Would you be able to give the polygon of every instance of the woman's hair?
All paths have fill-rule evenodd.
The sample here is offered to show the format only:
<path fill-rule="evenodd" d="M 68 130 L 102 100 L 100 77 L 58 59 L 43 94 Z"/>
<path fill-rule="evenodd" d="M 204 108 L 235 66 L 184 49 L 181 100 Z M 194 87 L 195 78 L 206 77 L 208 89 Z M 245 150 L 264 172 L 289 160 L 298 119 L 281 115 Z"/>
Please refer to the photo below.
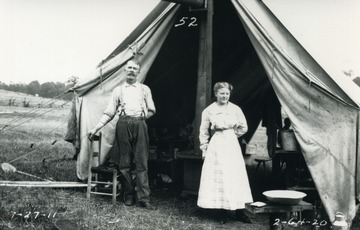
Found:
<path fill-rule="evenodd" d="M 228 88 L 230 90 L 230 94 L 232 92 L 233 88 L 233 87 L 230 83 L 226 82 L 217 82 L 216 84 L 215 82 L 214 89 L 214 93 L 216 94 L 219 89 L 224 88 Z"/>

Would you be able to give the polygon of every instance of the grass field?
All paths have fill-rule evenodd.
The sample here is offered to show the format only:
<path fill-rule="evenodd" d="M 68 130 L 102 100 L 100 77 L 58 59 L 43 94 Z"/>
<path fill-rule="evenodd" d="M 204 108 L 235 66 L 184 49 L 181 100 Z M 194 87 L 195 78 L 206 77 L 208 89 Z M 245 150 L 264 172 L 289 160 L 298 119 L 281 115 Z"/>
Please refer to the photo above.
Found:
<path fill-rule="evenodd" d="M 253 224 L 244 224 L 229 217 L 228 224 L 222 225 L 217 222 L 214 214 L 196 207 L 196 197 L 191 196 L 183 198 L 178 195 L 178 191 L 163 187 L 152 187 L 151 202 L 157 208 L 152 212 L 135 206 L 127 207 L 119 200 L 114 208 L 111 204 L 110 197 L 96 197 L 90 201 L 86 201 L 86 194 L 84 189 L 62 189 L 11 187 L 0 187 L 0 229 L 57 229 L 54 225 L 62 225 L 64 229 L 197 229 L 242 229 L 255 230 L 268 229 L 268 215 L 251 216 Z M 76 172 L 76 162 L 72 160 L 74 149 L 72 145 L 63 140 L 66 129 L 66 124 L 70 108 L 70 104 L 59 101 L 56 106 L 43 108 L 0 105 L 0 128 L 8 124 L 12 124 L 0 131 L 0 163 L 7 162 L 12 164 L 16 169 L 44 179 L 52 179 L 56 181 L 77 181 Z M 264 190 L 269 181 L 259 176 L 250 180 L 256 199 L 260 197 L 259 192 Z M 33 181 L 38 179 L 16 173 L 5 173 L 0 170 L 0 180 Z M 253 138 L 260 151 L 265 148 L 261 131 Z M 249 175 L 253 175 L 254 169 L 252 162 L 252 156 L 247 157 Z M 287 229 L 312 229 L 311 226 L 287 226 Z"/>
<path fill-rule="evenodd" d="M 81 229 L 217 229 L 221 228 L 230 229 L 239 229 L 243 224 L 234 220 L 223 226 L 216 222 L 211 214 L 196 207 L 196 197 L 181 198 L 174 190 L 159 188 L 153 188 L 152 201 L 157 210 L 149 211 L 136 207 L 127 207 L 120 202 L 113 208 L 110 200 L 106 197 L 96 197 L 89 202 L 85 201 L 85 189 L 68 189 L 0 187 L 1 200 L 0 217 L 0 229 L 50 229 L 56 221 L 67 220 L 64 225 L 77 226 Z M 29 108 L 1 106 L 0 110 L 9 112 L 0 114 L 0 128 L 16 119 L 25 118 L 27 122 L 14 128 L 9 128 L 0 133 L 1 138 L 0 143 L 0 162 L 9 162 L 28 153 L 25 157 L 10 163 L 18 169 L 45 179 L 52 179 L 56 181 L 77 181 L 75 169 L 75 161 L 62 159 L 72 158 L 74 150 L 72 145 L 62 140 L 66 125 L 69 108 L 59 108 L 40 116 L 50 108 L 41 108 L 29 117 L 24 115 L 32 109 Z M 18 174 L 6 174 L 1 171 L 0 180 L 28 180 L 32 181 L 38 179 Z M 267 217 L 263 216 L 258 218 L 255 223 L 249 226 L 244 226 L 240 229 L 267 229 Z M 28 219 L 23 216 L 30 213 Z"/>

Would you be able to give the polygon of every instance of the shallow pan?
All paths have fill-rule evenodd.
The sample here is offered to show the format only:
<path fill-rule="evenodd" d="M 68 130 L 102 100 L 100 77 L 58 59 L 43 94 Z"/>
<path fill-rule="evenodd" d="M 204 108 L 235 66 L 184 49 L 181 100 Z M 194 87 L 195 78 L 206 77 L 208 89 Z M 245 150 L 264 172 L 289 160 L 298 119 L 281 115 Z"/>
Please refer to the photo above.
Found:
<path fill-rule="evenodd" d="M 271 190 L 263 192 L 263 195 L 271 202 L 275 203 L 291 205 L 295 205 L 299 203 L 306 195 L 305 193 L 297 191 L 289 190 Z"/>

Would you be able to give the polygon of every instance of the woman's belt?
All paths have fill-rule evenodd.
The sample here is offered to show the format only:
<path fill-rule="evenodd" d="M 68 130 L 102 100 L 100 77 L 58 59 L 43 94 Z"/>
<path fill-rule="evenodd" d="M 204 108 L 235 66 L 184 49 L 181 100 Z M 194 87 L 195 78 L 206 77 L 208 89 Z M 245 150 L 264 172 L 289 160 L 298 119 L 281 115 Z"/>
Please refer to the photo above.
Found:
<path fill-rule="evenodd" d="M 235 129 L 232 127 L 228 127 L 230 128 L 216 129 L 212 130 L 216 132 L 219 131 L 223 131 L 231 129 Z"/>

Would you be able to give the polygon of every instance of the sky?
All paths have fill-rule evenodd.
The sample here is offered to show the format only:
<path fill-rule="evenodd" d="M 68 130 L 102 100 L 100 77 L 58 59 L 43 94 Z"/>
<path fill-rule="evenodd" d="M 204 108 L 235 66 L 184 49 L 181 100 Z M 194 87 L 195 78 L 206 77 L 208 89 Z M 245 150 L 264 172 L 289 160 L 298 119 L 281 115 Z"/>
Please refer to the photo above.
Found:
<path fill-rule="evenodd" d="M 47 82 L 64 82 L 72 76 L 83 79 L 96 68 L 96 65 L 109 55 L 133 30 L 161 0 L 0 0 L 0 80 L 6 84 L 15 83 L 23 83 L 27 84 L 37 79 L 40 84 Z"/>
<path fill-rule="evenodd" d="M 0 81 L 7 83 L 29 83 L 37 79 L 40 83 L 51 81 L 56 82 L 64 82 L 72 76 L 76 76 L 83 79 L 94 70 L 97 64 L 111 53 L 161 0 L 0 0 Z M 268 5 L 286 25 L 291 32 L 309 49 L 311 55 L 322 62 L 320 64 L 340 76 L 343 71 L 353 70 L 355 76 L 360 76 L 360 1 L 349 0 L 270 0 L 263 0 Z M 292 17 L 301 9 L 303 18 Z M 314 4 L 318 7 L 306 7 L 307 4 Z M 329 4 L 329 1 L 340 4 Z M 310 31 L 315 31 L 316 37 Z M 324 10 L 318 12 L 319 8 Z M 327 36 L 317 36 L 323 34 Z"/>

